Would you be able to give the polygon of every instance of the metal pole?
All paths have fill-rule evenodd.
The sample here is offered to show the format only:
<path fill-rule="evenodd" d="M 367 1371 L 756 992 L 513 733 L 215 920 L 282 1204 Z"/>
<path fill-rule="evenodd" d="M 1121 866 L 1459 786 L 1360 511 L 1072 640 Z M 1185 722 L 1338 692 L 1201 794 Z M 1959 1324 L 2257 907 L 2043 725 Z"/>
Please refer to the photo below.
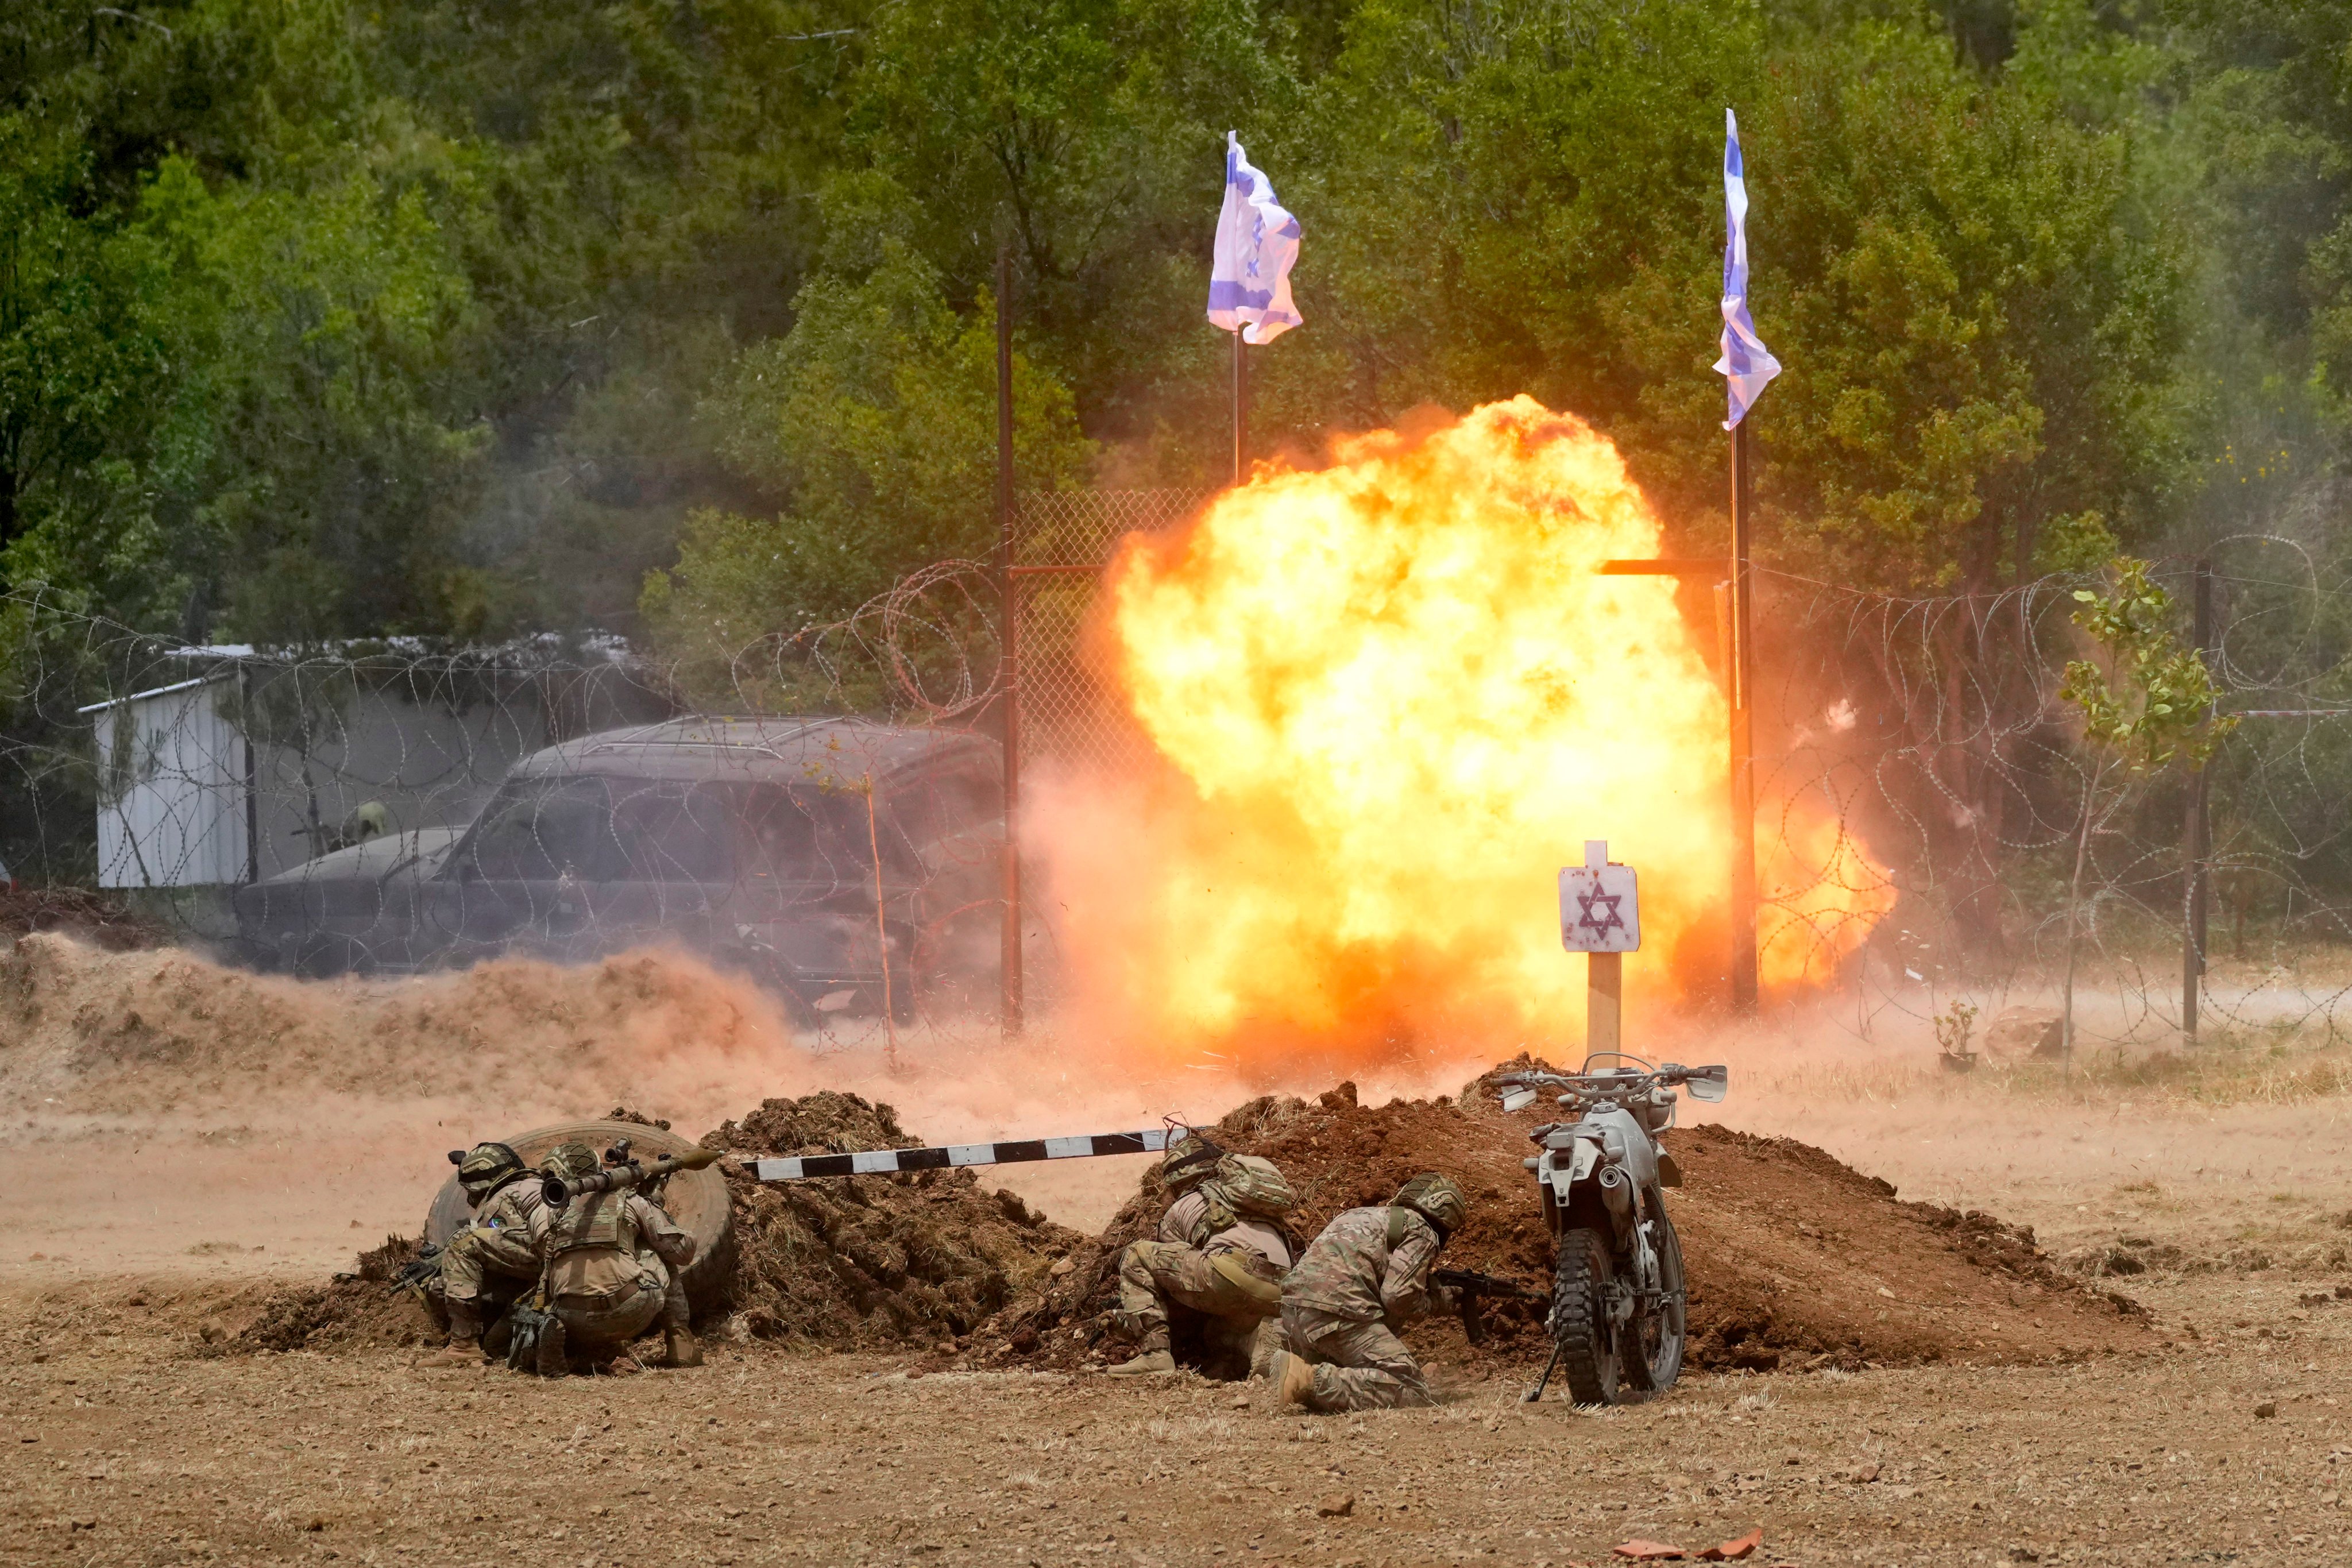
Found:
<path fill-rule="evenodd" d="M 1732 825 L 1730 984 L 1734 1011 L 1752 1015 L 1759 1004 L 1758 911 L 1754 838 L 1754 790 L 1752 752 L 1752 584 L 1749 561 L 1752 531 L 1752 459 L 1747 426 L 1743 418 L 1732 430 L 1730 500 L 1731 511 L 1731 635 L 1729 741 L 1729 805 Z"/>
<path fill-rule="evenodd" d="M 1247 473 L 1247 375 L 1245 353 L 1246 346 L 1242 330 L 1237 327 L 1234 332 L 1234 348 L 1232 374 L 1233 441 L 1233 485 L 1237 488 L 1244 482 Z"/>
<path fill-rule="evenodd" d="M 1000 1013 L 1002 1030 L 1008 1038 L 1021 1035 L 1024 1026 L 1023 919 L 1018 826 L 1021 732 L 1019 649 L 1020 603 L 1018 579 L 1014 573 L 1014 466 L 1012 342 L 1012 266 L 1009 244 L 1002 244 L 997 261 L 997 462 L 998 561 L 1000 596 L 1003 825 L 1001 871 L 1003 904 Z"/>
<path fill-rule="evenodd" d="M 2209 763 L 2190 774 L 2184 829 L 2186 903 L 2183 959 L 2182 1025 L 2185 1040 L 2193 1045 L 2198 1036 L 2201 978 L 2206 967 L 2208 928 L 2207 862 L 2210 852 Z M 2200 557 L 2193 564 L 2192 619 L 2194 641 L 2201 656 L 2210 657 L 2213 644 L 2213 578 L 2210 560 Z"/>

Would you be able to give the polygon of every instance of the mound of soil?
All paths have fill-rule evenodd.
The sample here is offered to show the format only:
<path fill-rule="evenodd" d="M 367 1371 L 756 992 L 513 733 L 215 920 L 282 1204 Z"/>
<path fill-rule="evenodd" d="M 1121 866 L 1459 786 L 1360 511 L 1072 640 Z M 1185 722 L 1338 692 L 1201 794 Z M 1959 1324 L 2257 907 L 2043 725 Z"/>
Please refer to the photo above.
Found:
<path fill-rule="evenodd" d="M 765 1185 L 731 1168 L 728 1177 L 735 1202 L 738 1261 L 729 1298 L 745 1328 L 755 1337 L 834 1349 L 904 1345 L 951 1346 L 1087 1239 L 1030 1211 L 1017 1194 L 984 1190 L 971 1170 L 856 1176 Z M 921 1142 L 899 1126 L 893 1107 L 824 1090 L 795 1100 L 776 1098 L 707 1135 L 702 1142 L 745 1156 L 803 1155 L 914 1146 Z"/>
<path fill-rule="evenodd" d="M 56 932 L 114 952 L 165 946 L 174 939 L 163 923 L 135 911 L 124 900 L 91 889 L 61 886 L 0 885 L 0 944 L 36 932 Z"/>
<path fill-rule="evenodd" d="M 272 1290 L 245 1324 L 234 1334 L 200 1333 L 204 1351 L 213 1352 L 343 1349 L 424 1344 L 439 1341 L 440 1331 L 425 1307 L 408 1293 L 393 1294 L 388 1284 L 419 1251 L 418 1238 L 392 1236 L 379 1247 L 359 1254 L 351 1271 L 337 1275 L 328 1286 Z"/>
<path fill-rule="evenodd" d="M 1860 1174 L 1815 1147 L 1706 1125 L 1670 1131 L 1666 1141 L 1686 1179 L 1668 1198 L 1684 1245 L 1689 1288 L 1690 1365 L 1706 1368 L 2030 1362 L 2143 1347 L 2151 1342 L 2140 1308 L 2054 1268 L 2027 1231 L 1983 1215 L 1900 1202 L 1889 1184 Z M 1265 1096 L 1231 1111 L 1211 1133 L 1230 1150 L 1272 1158 L 1301 1194 L 1293 1228 L 1309 1238 L 1340 1210 L 1386 1202 L 1410 1175 L 1433 1169 L 1453 1175 L 1469 1196 L 1469 1221 L 1447 1245 L 1443 1264 L 1512 1277 L 1548 1290 L 1554 1253 L 1522 1162 L 1538 1113 L 1507 1114 L 1475 1085 L 1466 1098 L 1362 1107 L 1346 1082 L 1314 1101 Z M 1154 1229 L 1166 1200 L 1154 1169 L 1102 1236 L 1072 1252 L 1069 1268 L 1015 1303 L 985 1331 L 982 1359 L 1072 1367 L 1121 1350 L 1106 1338 L 1119 1250 Z M 1534 1363 L 1548 1351 L 1537 1306 L 1488 1302 L 1486 1342 L 1472 1350 L 1454 1319 L 1429 1321 L 1406 1336 L 1424 1356 Z"/>

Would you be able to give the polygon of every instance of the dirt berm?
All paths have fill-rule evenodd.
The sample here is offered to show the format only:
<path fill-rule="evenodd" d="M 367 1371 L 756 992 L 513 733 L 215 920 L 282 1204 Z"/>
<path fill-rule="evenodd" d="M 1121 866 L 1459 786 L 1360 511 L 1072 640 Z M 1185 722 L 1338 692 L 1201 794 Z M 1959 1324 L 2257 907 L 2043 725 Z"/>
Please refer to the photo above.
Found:
<path fill-rule="evenodd" d="M 2055 1268 L 2025 1230 L 1984 1215 L 1898 1201 L 1894 1188 L 1802 1143 L 1700 1125 L 1669 1131 L 1666 1141 L 1686 1178 L 1668 1197 L 1686 1257 L 1691 1364 L 1706 1369 L 1891 1365 L 1945 1361 L 2012 1364 L 2148 1348 L 2156 1342 L 2141 1308 Z M 1228 1113 L 1212 1135 L 1232 1150 L 1272 1158 L 1301 1194 L 1293 1229 L 1308 1238 L 1341 1209 L 1386 1202 L 1408 1176 L 1431 1169 L 1454 1175 L 1470 1197 L 1470 1219 L 1443 1254 L 1444 1265 L 1511 1276 L 1548 1289 L 1554 1258 L 1522 1161 L 1538 1112 L 1507 1115 L 1484 1092 L 1456 1105 L 1446 1097 L 1365 1108 L 1347 1083 L 1314 1101 L 1265 1096 Z M 1068 1267 L 983 1330 L 982 1353 L 989 1360 L 1072 1366 L 1124 1353 L 1106 1334 L 1120 1248 L 1155 1226 L 1165 1202 L 1154 1170 L 1103 1235 L 1072 1253 Z M 1536 1363 L 1546 1349 L 1535 1310 L 1500 1302 L 1486 1309 L 1492 1331 L 1483 1350 L 1471 1352 L 1455 1320 L 1433 1320 L 1406 1336 L 1426 1356 Z"/>

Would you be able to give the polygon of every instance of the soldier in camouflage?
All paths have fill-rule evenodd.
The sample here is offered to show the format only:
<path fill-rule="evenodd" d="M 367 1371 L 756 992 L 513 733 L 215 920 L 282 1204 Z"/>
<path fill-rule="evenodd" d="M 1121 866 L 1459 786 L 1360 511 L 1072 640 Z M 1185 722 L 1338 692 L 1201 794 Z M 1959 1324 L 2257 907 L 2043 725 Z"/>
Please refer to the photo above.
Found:
<path fill-rule="evenodd" d="M 1335 1217 L 1307 1248 L 1283 1285 L 1282 1319 L 1287 1348 L 1275 1356 L 1268 1373 L 1282 1401 L 1325 1412 L 1434 1404 L 1426 1378 L 1395 1331 L 1433 1309 L 1449 1310 L 1451 1292 L 1426 1279 L 1444 1242 L 1466 1219 L 1466 1204 L 1459 1186 L 1444 1175 L 1430 1172 L 1409 1180 L 1390 1205 L 1350 1209 Z"/>
<path fill-rule="evenodd" d="M 1171 1308 L 1186 1309 L 1202 1316 L 1202 1339 L 1212 1364 L 1248 1363 L 1251 1375 L 1264 1375 L 1277 1346 L 1282 1278 L 1291 1262 L 1291 1245 L 1278 1226 L 1238 1206 L 1231 1180 L 1220 1180 L 1225 1152 L 1195 1134 L 1171 1145 L 1162 1163 L 1163 1183 L 1174 1199 L 1160 1223 L 1157 1238 L 1131 1242 L 1122 1252 L 1118 1270 L 1120 1303 L 1115 1325 L 1138 1345 L 1135 1357 L 1109 1369 L 1112 1374 L 1129 1376 L 1175 1373 L 1170 1326 Z"/>
<path fill-rule="evenodd" d="M 559 1212 L 542 1204 L 533 1226 L 553 1323 L 541 1331 L 537 1368 L 544 1375 L 560 1375 L 574 1356 L 589 1360 L 615 1354 L 658 1319 L 663 1328 L 668 1366 L 700 1366 L 703 1355 L 692 1333 L 682 1274 L 697 1250 L 695 1237 L 677 1226 L 657 1205 L 635 1190 L 578 1194 Z M 586 1144 L 575 1142 L 562 1145 L 545 1162 L 551 1174 L 586 1176 L 597 1168 L 596 1155 Z"/>
<path fill-rule="evenodd" d="M 533 1229 L 544 1207 L 538 1180 L 512 1148 L 503 1143 L 485 1142 L 450 1157 L 458 1164 L 458 1182 L 474 1211 L 471 1220 L 442 1247 L 437 1278 L 423 1289 L 442 1298 L 447 1315 L 446 1346 L 419 1363 L 431 1368 L 480 1365 L 484 1286 L 490 1276 L 534 1283 L 541 1272 L 541 1257 Z"/>

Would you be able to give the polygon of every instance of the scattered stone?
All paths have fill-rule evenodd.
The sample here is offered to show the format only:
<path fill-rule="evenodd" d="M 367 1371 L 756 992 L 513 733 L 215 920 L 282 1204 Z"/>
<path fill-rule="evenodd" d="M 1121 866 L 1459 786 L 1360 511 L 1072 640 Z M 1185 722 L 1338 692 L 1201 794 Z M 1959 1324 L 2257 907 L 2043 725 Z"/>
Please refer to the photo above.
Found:
<path fill-rule="evenodd" d="M 2277 1413 L 2277 1405 L 2275 1401 L 2263 1401 L 2254 1405 L 2253 1414 L 2257 1419 L 2275 1418 Z"/>
<path fill-rule="evenodd" d="M 1672 1561 L 1684 1559 L 1686 1553 L 1678 1546 L 1636 1538 L 1612 1548 L 1614 1555 L 1638 1561 Z"/>
<path fill-rule="evenodd" d="M 1330 1493 L 1319 1499 L 1317 1508 L 1318 1517 L 1333 1518 L 1352 1516 L 1356 1499 L 1353 1493 Z"/>
<path fill-rule="evenodd" d="M 1699 1560 L 1713 1562 L 1744 1560 L 1755 1552 L 1761 1545 L 1763 1534 L 1760 1525 L 1741 1536 L 1702 1550 L 1697 1553 Z"/>

